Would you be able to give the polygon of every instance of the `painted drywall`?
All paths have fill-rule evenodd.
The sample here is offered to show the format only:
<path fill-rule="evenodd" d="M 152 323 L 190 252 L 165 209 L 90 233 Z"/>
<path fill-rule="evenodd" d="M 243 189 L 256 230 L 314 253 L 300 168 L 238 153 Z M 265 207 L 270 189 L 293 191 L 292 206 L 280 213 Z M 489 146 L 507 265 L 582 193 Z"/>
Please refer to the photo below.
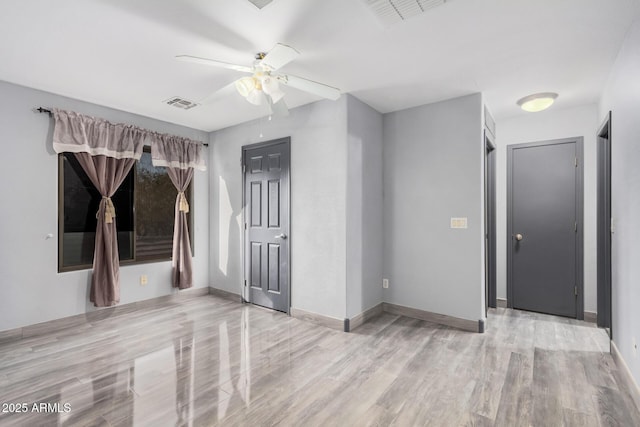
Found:
<path fill-rule="evenodd" d="M 58 240 L 58 159 L 52 148 L 53 120 L 44 114 L 34 113 L 33 109 L 39 106 L 63 108 L 121 123 L 127 123 L 154 130 L 188 137 L 205 142 L 208 137 L 207 133 L 112 109 L 0 81 L 0 93 L 4 101 L 0 105 L 0 142 L 3 154 L 3 166 L 0 170 L 2 209 L 0 225 L 0 269 L 3 278 L 0 288 L 0 331 L 96 310 L 89 301 L 90 270 L 62 273 L 57 272 Z M 176 291 L 171 286 L 171 262 L 160 262 L 121 267 L 121 304 L 128 303 L 170 294 Z M 194 287 L 208 287 L 208 176 L 207 172 L 196 172 L 194 180 L 194 198 L 192 202 L 195 228 Z M 139 285 L 139 277 L 142 273 L 148 275 L 148 284 L 143 287 Z M 54 237 L 47 239 L 49 233 Z"/>
<path fill-rule="evenodd" d="M 291 306 L 295 308 L 340 319 L 344 318 L 346 311 L 346 200 L 347 165 L 347 105 L 346 96 L 337 101 L 321 101 L 293 109 L 288 117 L 256 120 L 210 133 L 210 208 L 211 258 L 210 275 L 212 287 L 239 294 L 242 292 L 242 189 L 241 148 L 246 145 L 291 136 L 291 228 L 290 232 L 291 272 Z"/>
<path fill-rule="evenodd" d="M 596 134 L 600 121 L 596 103 L 568 109 L 557 109 L 553 107 L 542 112 L 532 113 L 498 121 L 496 127 L 497 161 L 496 165 L 497 245 L 497 297 L 506 299 L 507 252 L 507 145 L 574 137 L 583 137 L 584 155 L 584 215 L 583 219 L 584 241 L 584 311 L 597 312 L 596 275 L 597 248 L 596 229 Z"/>
<path fill-rule="evenodd" d="M 390 280 L 390 288 L 383 290 L 383 301 L 470 320 L 484 319 L 483 168 L 484 153 L 482 135 L 483 104 L 481 93 L 467 96 L 388 114 L 383 116 L 384 154 L 383 178 L 384 182 L 384 276 Z M 468 229 L 450 229 L 450 217 L 468 217 Z"/>
<path fill-rule="evenodd" d="M 382 138 L 382 115 L 353 96 L 347 95 L 347 123 L 348 141 L 347 164 L 347 198 L 346 258 L 347 277 L 346 290 L 347 317 L 351 318 L 382 302 L 383 219 Z"/>
<path fill-rule="evenodd" d="M 640 21 L 636 21 L 630 30 L 622 46 L 610 75 L 599 106 L 599 116 L 604 117 L 610 110 L 612 114 L 612 215 L 614 226 L 612 237 L 612 321 L 613 339 L 634 376 L 636 383 L 640 385 L 640 356 L 634 346 L 640 343 L 640 311 L 637 306 L 640 301 L 640 231 L 640 161 L 640 78 L 640 50 Z"/>

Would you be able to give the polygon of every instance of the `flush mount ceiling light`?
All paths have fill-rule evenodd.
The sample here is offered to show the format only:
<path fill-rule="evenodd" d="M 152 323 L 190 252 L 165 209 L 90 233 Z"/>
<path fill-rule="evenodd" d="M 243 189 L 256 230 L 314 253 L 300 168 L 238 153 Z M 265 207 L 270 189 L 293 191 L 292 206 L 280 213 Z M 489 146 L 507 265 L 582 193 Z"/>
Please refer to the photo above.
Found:
<path fill-rule="evenodd" d="M 550 107 L 558 96 L 557 93 L 546 92 L 548 93 L 539 93 L 527 96 L 517 101 L 517 104 L 524 110 L 530 112 L 537 112 L 542 111 Z"/>

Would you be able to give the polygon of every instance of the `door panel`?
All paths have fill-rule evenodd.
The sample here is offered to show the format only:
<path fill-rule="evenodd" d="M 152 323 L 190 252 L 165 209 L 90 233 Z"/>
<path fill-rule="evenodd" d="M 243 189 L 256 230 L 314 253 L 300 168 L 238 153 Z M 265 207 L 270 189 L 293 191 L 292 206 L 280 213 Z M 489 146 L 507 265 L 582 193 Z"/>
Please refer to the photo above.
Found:
<path fill-rule="evenodd" d="M 512 146 L 510 151 L 511 173 L 511 201 L 511 267 L 510 276 L 512 293 L 510 305 L 516 308 L 577 318 L 577 301 L 576 294 L 578 261 L 577 244 L 578 218 L 577 189 L 578 185 L 576 161 L 577 157 L 576 142 L 537 145 Z"/>
<path fill-rule="evenodd" d="M 249 286 L 247 294 L 249 302 L 284 312 L 289 312 L 289 241 L 289 181 L 290 143 L 288 139 L 272 143 L 266 143 L 260 146 L 246 148 L 244 152 L 245 166 L 245 210 L 247 214 L 245 228 L 246 259 L 248 264 L 246 269 Z"/>
<path fill-rule="evenodd" d="M 268 271 L 268 290 L 275 292 L 280 292 L 280 244 L 269 244 L 268 261 L 269 268 Z"/>

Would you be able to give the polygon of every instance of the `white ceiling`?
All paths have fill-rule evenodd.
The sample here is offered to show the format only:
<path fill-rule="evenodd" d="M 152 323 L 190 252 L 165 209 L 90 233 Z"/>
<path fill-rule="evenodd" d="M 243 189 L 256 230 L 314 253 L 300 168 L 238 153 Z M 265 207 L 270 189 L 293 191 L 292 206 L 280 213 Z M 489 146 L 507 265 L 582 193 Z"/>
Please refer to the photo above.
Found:
<path fill-rule="evenodd" d="M 326 83 L 352 94 L 383 113 L 481 91 L 485 93 L 485 101 L 497 119 L 522 114 L 514 102 L 521 97 L 535 92 L 554 91 L 560 94 L 554 109 L 596 102 L 627 30 L 640 11 L 639 0 L 452 0 L 425 13 L 389 27 L 382 24 L 361 0 L 275 0 L 260 11 L 246 0 L 25 0 L 3 1 L 0 10 L 0 79 L 207 131 L 222 128 L 261 116 L 262 112 L 229 89 L 210 104 L 185 111 L 161 103 L 176 94 L 196 102 L 239 77 L 234 71 L 175 61 L 174 55 L 185 54 L 250 65 L 256 52 L 269 50 L 277 41 L 299 49 L 301 56 L 281 71 Z M 287 103 L 293 107 L 319 99 L 287 87 Z"/>

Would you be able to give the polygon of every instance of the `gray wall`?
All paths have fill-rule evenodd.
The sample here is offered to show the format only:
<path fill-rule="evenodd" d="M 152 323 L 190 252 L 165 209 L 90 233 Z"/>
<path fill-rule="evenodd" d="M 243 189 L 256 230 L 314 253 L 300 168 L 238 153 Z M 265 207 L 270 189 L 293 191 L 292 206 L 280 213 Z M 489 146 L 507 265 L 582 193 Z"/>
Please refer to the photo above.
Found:
<path fill-rule="evenodd" d="M 601 100 L 599 111 L 602 119 L 610 109 L 612 113 L 612 213 L 615 231 L 612 238 L 613 310 L 613 339 L 630 369 L 637 383 L 640 383 L 640 356 L 634 346 L 640 338 L 640 311 L 637 306 L 640 300 L 640 224 L 638 220 L 640 216 L 640 98 L 640 56 L 637 51 L 640 44 L 640 21 L 636 21 L 630 30 L 614 64 Z"/>
<path fill-rule="evenodd" d="M 584 302 L 585 311 L 597 312 L 596 273 L 597 250 L 596 227 L 596 134 L 600 121 L 596 103 L 568 109 L 558 109 L 553 107 L 543 112 L 523 115 L 508 119 L 500 120 L 497 124 L 497 165 L 496 169 L 497 193 L 497 297 L 506 299 L 507 255 L 506 191 L 507 175 L 506 145 L 580 136 L 584 137 Z"/>
<path fill-rule="evenodd" d="M 337 101 L 321 101 L 293 109 L 288 117 L 256 120 L 214 132 L 210 136 L 210 167 L 211 257 L 210 274 L 212 287 L 240 294 L 242 290 L 242 196 L 241 147 L 253 143 L 291 136 L 291 291 L 292 307 L 340 319 L 346 316 L 346 204 L 347 162 L 347 98 L 343 97 Z"/>
<path fill-rule="evenodd" d="M 390 288 L 383 291 L 383 301 L 471 320 L 484 319 L 483 169 L 484 153 L 482 135 L 483 106 L 481 93 L 383 115 L 384 130 L 384 274 L 390 281 Z M 468 229 L 450 229 L 450 217 L 468 217 Z"/>
<path fill-rule="evenodd" d="M 346 95 L 347 99 L 348 130 L 347 193 L 347 243 L 347 317 L 352 317 L 382 302 L 383 220 L 383 199 L 382 158 L 383 142 L 382 115 L 367 105 L 350 95 Z"/>
<path fill-rule="evenodd" d="M 3 101 L 0 105 L 0 142 L 3 154 L 3 166 L 0 171 L 2 210 L 0 225 L 0 269 L 2 276 L 0 291 L 0 331 L 83 313 L 94 309 L 88 300 L 90 270 L 64 273 L 57 273 L 58 205 L 58 159 L 52 148 L 52 120 L 46 115 L 33 113 L 32 109 L 37 106 L 58 107 L 100 117 L 116 122 L 128 123 L 158 131 L 170 133 L 205 141 L 209 137 L 206 133 L 60 96 L 7 83 L 0 81 L 0 91 Z M 170 261 L 121 267 L 121 304 L 130 303 L 172 293 Z M 209 232 L 208 227 L 208 172 L 195 172 L 193 208 L 195 228 L 194 286 L 208 287 Z M 139 285 L 139 275 L 148 275 L 148 284 L 143 287 Z M 50 233 L 55 237 L 46 241 L 45 236 Z"/>

